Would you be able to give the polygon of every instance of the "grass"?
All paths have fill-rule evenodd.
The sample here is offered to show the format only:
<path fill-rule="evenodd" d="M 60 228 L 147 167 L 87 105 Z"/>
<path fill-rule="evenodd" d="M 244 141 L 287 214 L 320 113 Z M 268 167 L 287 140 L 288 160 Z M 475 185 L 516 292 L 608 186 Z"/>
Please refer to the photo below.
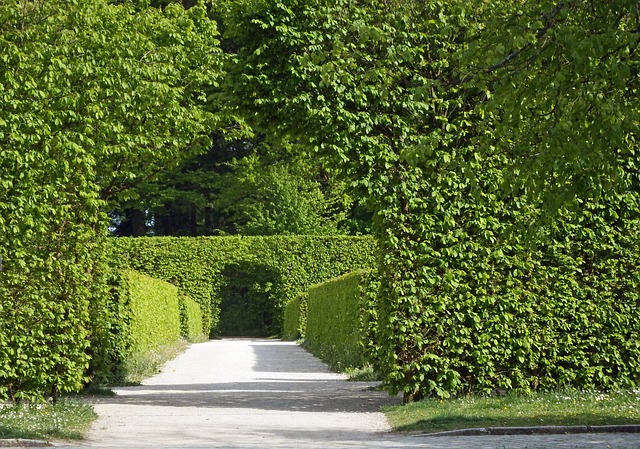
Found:
<path fill-rule="evenodd" d="M 124 385 L 138 385 L 143 380 L 158 373 L 166 362 L 175 358 L 176 356 L 185 351 L 188 343 L 182 339 L 172 344 L 162 346 L 156 349 L 145 353 L 133 354 L 125 361 L 124 368 L 125 372 Z"/>
<path fill-rule="evenodd" d="M 472 428 L 530 426 L 571 425 L 611 425 L 640 424 L 640 390 L 631 390 L 608 393 L 569 391 L 556 393 L 543 392 L 526 395 L 512 393 L 503 396 L 485 397 L 471 397 L 447 400 L 432 399 L 400 406 L 388 407 L 383 410 L 394 430 L 429 433 L 441 431 Z"/>
<path fill-rule="evenodd" d="M 15 439 L 30 439 L 47 440 L 51 439 L 74 440 L 82 439 L 97 416 L 90 404 L 81 401 L 69 400 L 62 400 L 56 403 L 0 405 L 0 439 L 8 438 Z"/>
<path fill-rule="evenodd" d="M 365 365 L 364 367 L 354 368 L 350 368 L 344 371 L 350 381 L 358 381 L 371 382 L 380 380 L 380 376 L 374 369 L 371 365 Z"/>

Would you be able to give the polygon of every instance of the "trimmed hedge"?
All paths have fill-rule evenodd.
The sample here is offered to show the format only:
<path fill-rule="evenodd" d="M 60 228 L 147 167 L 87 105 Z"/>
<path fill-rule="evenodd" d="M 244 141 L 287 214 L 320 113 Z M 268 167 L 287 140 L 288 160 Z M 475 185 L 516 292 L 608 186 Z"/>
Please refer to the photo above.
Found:
<path fill-rule="evenodd" d="M 179 298 L 178 288 L 165 281 L 155 279 L 130 269 L 114 272 L 110 280 L 111 295 L 104 303 L 95 305 L 95 322 L 91 347 L 93 357 L 90 375 L 95 383 L 102 384 L 120 383 L 126 380 L 130 371 L 136 369 L 135 365 L 163 347 L 173 344 L 180 340 L 184 329 L 195 328 L 198 324 L 198 304 L 188 305 L 189 298 Z M 189 310 L 187 318 L 181 309 Z M 202 335 L 201 314 L 199 331 Z"/>
<path fill-rule="evenodd" d="M 558 219 L 545 230 L 546 234 L 527 244 L 517 237 L 500 239 L 508 225 L 495 219 L 491 223 L 480 215 L 475 222 L 485 235 L 494 238 L 492 242 L 471 230 L 472 220 L 455 220 L 470 225 L 453 229 L 443 234 L 449 240 L 430 238 L 424 242 L 438 241 L 429 256 L 417 257 L 418 252 L 430 247 L 402 241 L 407 254 L 415 254 L 414 259 L 401 258 L 385 247 L 383 290 L 379 303 L 380 355 L 378 370 L 385 373 L 392 392 L 403 391 L 407 402 L 431 395 L 445 397 L 476 392 L 490 394 L 498 390 L 523 390 L 571 388 L 591 390 L 607 390 L 637 387 L 640 383 L 640 229 L 640 195 L 634 191 L 603 198 L 597 203 L 584 203 L 579 214 L 561 210 Z M 508 204 L 509 210 L 524 222 L 527 216 L 513 204 Z"/>
<path fill-rule="evenodd" d="M 368 340 L 368 311 L 369 305 L 367 299 L 368 281 L 369 277 L 365 271 L 356 271 L 327 281 L 311 287 L 308 293 L 307 302 L 307 316 L 304 347 L 327 363 L 334 369 L 342 371 L 348 368 L 362 367 L 367 362 L 365 352 Z"/>
<path fill-rule="evenodd" d="M 167 237 L 113 238 L 109 240 L 110 258 L 121 266 L 134 269 L 178 286 L 181 292 L 188 295 L 200 304 L 203 311 L 204 328 L 214 335 L 224 332 L 229 335 L 251 331 L 251 335 L 271 336 L 281 333 L 285 304 L 312 285 L 357 269 L 374 267 L 375 244 L 371 237 L 259 236 L 234 236 L 230 237 Z M 251 322 L 253 329 L 242 329 L 242 323 Z M 237 318 L 237 328 L 229 328 L 229 322 Z M 221 323 L 220 316 L 230 319 Z"/>
<path fill-rule="evenodd" d="M 302 293 L 288 302 L 285 308 L 283 326 L 282 339 L 291 341 L 300 339 L 305 337 L 307 317 L 307 293 Z"/>
<path fill-rule="evenodd" d="M 181 335 L 180 310 L 177 287 L 161 280 L 155 279 L 132 270 L 126 270 L 122 278 L 125 283 L 125 292 L 128 296 L 123 298 L 129 309 L 130 316 L 129 331 L 130 346 L 129 351 L 131 355 L 144 354 L 153 351 L 164 345 L 173 343 L 180 339 Z"/>
<path fill-rule="evenodd" d="M 201 306 L 187 295 L 179 295 L 180 314 L 181 332 L 182 337 L 192 342 L 205 340 L 206 334 L 203 325 L 203 319 Z"/>

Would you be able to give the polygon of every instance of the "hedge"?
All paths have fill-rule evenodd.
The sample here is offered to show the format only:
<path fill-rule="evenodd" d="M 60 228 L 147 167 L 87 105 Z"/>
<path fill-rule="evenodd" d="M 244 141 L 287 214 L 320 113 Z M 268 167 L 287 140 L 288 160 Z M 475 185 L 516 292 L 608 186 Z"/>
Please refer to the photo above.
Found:
<path fill-rule="evenodd" d="M 178 288 L 165 281 L 159 280 L 128 269 L 114 272 L 111 278 L 111 296 L 105 301 L 95 307 L 95 324 L 91 348 L 93 357 L 90 375 L 95 383 L 102 384 L 120 383 L 126 380 L 131 370 L 137 370 L 136 365 L 153 353 L 165 346 L 171 345 L 180 340 L 183 330 L 191 327 L 188 322 L 183 321 L 184 313 L 180 310 L 184 307 L 188 307 L 195 327 L 198 323 L 197 306 L 180 306 L 181 299 L 188 304 L 189 298 L 179 298 Z"/>
<path fill-rule="evenodd" d="M 203 326 L 203 317 L 200 305 L 188 296 L 186 295 L 179 295 L 180 314 L 181 332 L 182 337 L 190 341 L 195 342 L 204 340 L 206 337 L 206 333 Z"/>
<path fill-rule="evenodd" d="M 307 301 L 308 293 L 304 292 L 290 300 L 285 307 L 284 316 L 282 339 L 291 341 L 305 338 L 307 315 Z"/>
<path fill-rule="evenodd" d="M 414 254 L 412 259 L 387 256 L 384 261 L 383 293 L 379 302 L 379 324 L 380 360 L 377 369 L 387 374 L 386 380 L 392 391 L 404 391 L 406 402 L 430 395 L 445 397 L 473 392 L 491 394 L 496 391 L 571 388 L 593 390 L 636 388 L 640 383 L 640 221 L 638 192 L 627 192 L 583 204 L 580 212 L 560 211 L 557 222 L 537 231 L 545 233 L 527 241 L 521 236 L 508 237 L 507 224 L 478 217 L 442 234 L 428 257 L 424 254 L 429 246 L 407 240 L 402 242 L 407 254 Z M 523 221 L 526 217 L 514 203 L 507 207 L 518 213 Z M 385 247 L 384 254 L 392 254 L 391 249 Z M 474 223 L 481 231 L 471 229 Z M 481 232 L 493 239 L 482 238 Z"/>
<path fill-rule="evenodd" d="M 369 237 L 320 236 L 234 236 L 230 237 L 165 237 L 113 238 L 109 240 L 109 252 L 111 260 L 121 267 L 129 267 L 178 286 L 181 292 L 193 298 L 202 307 L 204 326 L 213 335 L 228 335 L 241 334 L 262 336 L 279 335 L 282 330 L 284 308 L 288 301 L 305 291 L 309 286 L 354 270 L 373 267 L 375 246 L 373 239 Z"/>
<path fill-rule="evenodd" d="M 307 315 L 304 345 L 309 351 L 327 363 L 334 369 L 342 371 L 348 368 L 356 368 L 364 366 L 367 360 L 365 349 L 368 345 L 368 319 L 370 315 L 367 294 L 369 277 L 365 271 L 356 271 L 313 286 L 309 290 L 307 298 Z"/>
<path fill-rule="evenodd" d="M 167 282 L 155 279 L 131 270 L 126 270 L 123 278 L 127 286 L 128 297 L 124 300 L 128 302 L 130 314 L 129 336 L 130 340 L 130 353 L 135 354 L 143 354 L 155 350 L 163 345 L 170 344 L 180 339 L 181 334 L 180 309 L 177 288 Z"/>

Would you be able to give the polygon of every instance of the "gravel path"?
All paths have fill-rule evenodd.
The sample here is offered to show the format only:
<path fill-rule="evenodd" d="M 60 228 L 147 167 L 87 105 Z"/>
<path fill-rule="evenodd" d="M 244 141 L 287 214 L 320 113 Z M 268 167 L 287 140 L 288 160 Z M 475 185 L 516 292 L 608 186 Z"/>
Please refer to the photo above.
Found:
<path fill-rule="evenodd" d="M 440 449 L 476 448 L 480 449 L 597 448 L 640 449 L 640 436 L 636 434 L 609 434 L 450 437 L 411 436 L 390 434 L 385 417 L 378 410 L 383 404 L 399 404 L 401 399 L 367 388 L 373 384 L 346 381 L 343 375 L 331 373 L 324 364 L 293 343 L 274 340 L 226 339 L 191 345 L 187 351 L 166 365 L 162 373 L 146 380 L 140 387 L 117 388 L 117 397 L 98 400 L 95 411 L 100 415 L 86 443 L 74 446 L 61 445 L 61 448 L 136 448 L 151 447 L 174 448 L 284 448 L 339 449 L 366 448 L 389 449 L 414 447 Z"/>

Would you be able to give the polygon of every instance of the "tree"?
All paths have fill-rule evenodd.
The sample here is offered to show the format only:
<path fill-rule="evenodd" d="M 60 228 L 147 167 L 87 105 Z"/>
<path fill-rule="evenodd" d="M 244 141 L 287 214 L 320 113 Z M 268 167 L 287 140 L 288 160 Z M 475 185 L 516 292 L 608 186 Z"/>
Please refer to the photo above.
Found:
<path fill-rule="evenodd" d="M 230 214 L 237 233 L 244 235 L 324 235 L 348 233 L 346 225 L 352 221 L 348 214 L 352 201 L 344 192 L 339 184 L 320 165 L 308 160 L 289 156 L 283 160 L 270 160 L 269 156 L 253 153 L 230 164 L 232 171 L 225 176 L 224 186 L 215 202 L 216 208 Z"/>
<path fill-rule="evenodd" d="M 639 321 L 628 322 L 625 312 L 639 303 L 635 292 L 638 222 L 637 173 L 634 168 L 637 97 L 628 95 L 625 86 L 635 89 L 635 33 L 631 22 L 632 2 L 560 2 L 412 1 L 318 1 L 314 2 L 245 0 L 231 4 L 224 13 L 225 47 L 234 51 L 227 90 L 231 101 L 255 128 L 294 141 L 323 156 L 350 182 L 374 213 L 375 235 L 378 241 L 381 288 L 377 303 L 378 329 L 378 365 L 391 392 L 404 391 L 404 401 L 476 391 L 488 392 L 506 388 L 528 389 L 570 384 L 580 388 L 601 388 L 639 382 L 635 367 L 625 361 L 638 351 L 620 341 L 637 338 Z M 540 214 L 540 193 L 555 185 L 565 192 L 570 184 L 583 181 L 578 191 L 589 192 L 590 179 L 606 152 L 623 163 L 595 179 L 622 179 L 628 195 L 612 192 L 599 198 L 584 198 L 584 215 L 576 215 L 559 208 L 558 223 L 540 229 L 540 237 L 527 247 L 520 232 Z M 606 137 L 611 112 L 620 134 Z M 611 345 L 594 352 L 598 331 Z M 591 323 L 580 310 L 597 310 L 603 309 Z M 587 60 L 581 60 L 581 39 L 588 41 Z M 596 111 L 590 109 L 589 97 L 600 94 Z M 597 263 L 603 260 L 616 260 L 611 271 Z M 583 154 L 595 142 L 594 156 Z M 536 333 L 524 331 L 534 321 Z M 626 121 L 624 107 L 632 108 Z"/>
<path fill-rule="evenodd" d="M 486 116 L 491 116 L 496 126 L 492 146 L 511 155 L 513 166 L 511 184 L 518 189 L 525 188 L 530 196 L 544 200 L 546 212 L 555 214 L 560 208 L 581 199 L 596 199 L 609 192 L 626 189 L 627 181 L 620 177 L 620 168 L 637 158 L 635 137 L 638 133 L 640 105 L 638 91 L 638 71 L 640 34 L 638 2 L 622 0 L 607 2 L 592 2 L 581 0 L 534 2 L 494 2 L 485 27 L 475 38 L 466 55 L 467 74 L 491 95 L 491 101 L 480 106 Z"/>
<path fill-rule="evenodd" d="M 89 339 L 98 338 L 100 305 L 104 298 L 106 265 L 103 256 L 106 201 L 125 198 L 129 187 L 177 161 L 206 142 L 208 131 L 216 122 L 215 115 L 204 109 L 206 87 L 215 84 L 220 75 L 221 61 L 215 27 L 201 6 L 185 11 L 176 4 L 162 10 L 135 10 L 131 5 L 113 6 L 102 1 L 64 0 L 53 2 L 37 0 L 8 0 L 0 5 L 0 149 L 0 257 L 3 261 L 0 276 L 0 397 L 18 400 L 55 396 L 60 392 L 77 390 L 86 379 Z"/>
<path fill-rule="evenodd" d="M 160 174 L 157 180 L 141 184 L 135 189 L 136 197 L 113 212 L 113 230 L 118 235 L 136 235 L 188 235 L 237 234 L 241 235 L 367 233 L 370 220 L 366 213 L 345 191 L 345 185 L 318 162 L 298 154 L 294 145 L 286 149 L 267 144 L 262 137 L 229 140 L 218 135 L 209 151 L 186 160 L 178 167 Z"/>

